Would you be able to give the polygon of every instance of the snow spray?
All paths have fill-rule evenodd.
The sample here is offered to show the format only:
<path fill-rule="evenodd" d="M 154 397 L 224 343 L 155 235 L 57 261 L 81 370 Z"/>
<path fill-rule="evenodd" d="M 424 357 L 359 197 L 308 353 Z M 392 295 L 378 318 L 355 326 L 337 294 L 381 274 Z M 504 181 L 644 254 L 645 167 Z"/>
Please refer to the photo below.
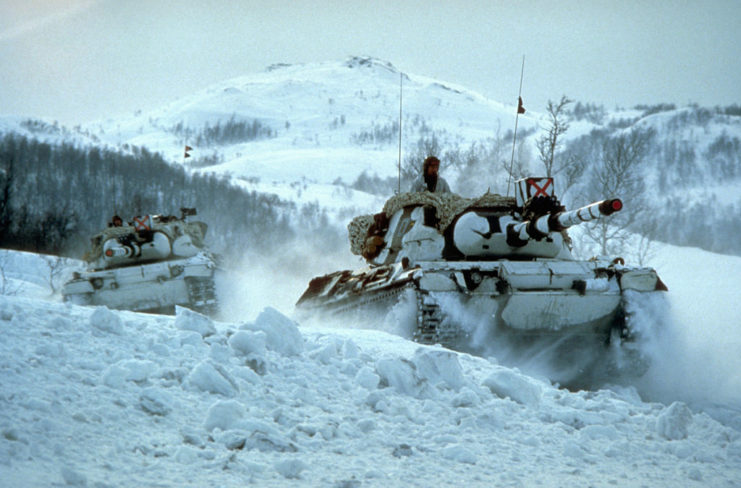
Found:
<path fill-rule="evenodd" d="M 732 424 L 741 429 L 741 355 L 738 348 L 738 330 L 735 337 L 727 331 L 728 325 L 722 321 L 722 312 L 707 310 L 707 316 L 700 322 L 688 316 L 676 315 L 683 307 L 675 296 L 643 296 L 635 294 L 629 296 L 626 304 L 627 310 L 631 317 L 631 326 L 635 328 L 641 353 L 649 359 L 649 367 L 645 374 L 636 380 L 635 385 L 642 398 L 647 401 L 656 401 L 666 404 L 681 400 L 697 411 L 704 411 L 728 424 Z"/>
<path fill-rule="evenodd" d="M 596 372 L 595 369 L 600 358 L 599 352 L 605 348 L 599 341 L 566 331 L 556 331 L 552 334 L 516 334 L 491 325 L 497 322 L 497 302 L 487 297 L 464 297 L 447 294 L 433 294 L 447 320 L 451 320 L 465 331 L 466 339 L 457 349 L 484 357 L 508 367 L 514 367 L 531 376 L 574 389 L 591 387 Z"/>
<path fill-rule="evenodd" d="M 276 245 L 270 255 L 251 253 L 225 258 L 222 267 L 216 278 L 221 311 L 220 319 L 230 321 L 252 320 L 265 307 L 270 306 L 289 316 L 293 313 L 294 305 L 306 288 L 313 277 L 334 271 L 336 266 L 356 267 L 355 257 L 346 252 L 330 253 L 311 242 L 303 242 L 292 241 Z"/>

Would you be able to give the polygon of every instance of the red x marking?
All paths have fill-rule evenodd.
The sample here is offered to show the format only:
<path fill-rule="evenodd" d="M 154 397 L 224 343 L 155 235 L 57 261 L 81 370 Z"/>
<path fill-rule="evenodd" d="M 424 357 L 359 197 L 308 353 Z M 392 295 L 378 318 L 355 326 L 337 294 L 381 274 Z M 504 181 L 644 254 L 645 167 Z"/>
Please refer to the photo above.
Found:
<path fill-rule="evenodd" d="M 134 224 L 137 231 L 142 230 L 151 230 L 150 228 L 149 219 L 149 215 L 142 217 L 134 217 Z"/>
<path fill-rule="evenodd" d="M 540 195 L 546 197 L 549 195 L 546 192 L 547 188 L 549 187 L 552 182 L 552 178 L 547 178 L 545 184 L 542 188 L 537 185 L 536 180 L 532 179 L 528 181 L 529 184 L 536 189 L 535 195 L 532 196 L 536 197 Z"/>

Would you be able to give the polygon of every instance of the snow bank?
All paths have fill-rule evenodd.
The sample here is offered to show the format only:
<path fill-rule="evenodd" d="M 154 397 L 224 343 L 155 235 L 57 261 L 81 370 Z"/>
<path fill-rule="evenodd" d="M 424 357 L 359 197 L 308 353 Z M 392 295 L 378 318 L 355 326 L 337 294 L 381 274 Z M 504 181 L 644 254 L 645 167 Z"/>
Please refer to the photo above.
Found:
<path fill-rule="evenodd" d="M 53 295 L 52 286 L 58 287 L 65 282 L 74 270 L 82 267 L 81 262 L 69 259 L 64 259 L 64 266 L 57 265 L 60 258 L 32 253 L 0 249 L 0 295 L 30 296 L 45 298 Z"/>
<path fill-rule="evenodd" d="M 504 368 L 499 368 L 484 380 L 483 384 L 487 387 L 496 395 L 501 398 L 509 398 L 524 405 L 537 407 L 540 401 L 542 394 L 542 387 L 533 380 L 521 374 L 517 371 Z"/>
<path fill-rule="evenodd" d="M 679 403 L 668 405 L 642 402 L 630 387 L 621 391 L 569 392 L 487 360 L 434 347 L 422 347 L 381 331 L 304 327 L 268 307 L 252 322 L 239 324 L 215 322 L 182 310 L 174 318 L 65 305 L 21 297 L 0 297 L 0 477 L 7 486 L 242 486 L 437 486 L 463 483 L 474 486 L 646 485 L 685 486 L 688 479 L 709 486 L 731 486 L 741 478 L 741 433 Z"/>

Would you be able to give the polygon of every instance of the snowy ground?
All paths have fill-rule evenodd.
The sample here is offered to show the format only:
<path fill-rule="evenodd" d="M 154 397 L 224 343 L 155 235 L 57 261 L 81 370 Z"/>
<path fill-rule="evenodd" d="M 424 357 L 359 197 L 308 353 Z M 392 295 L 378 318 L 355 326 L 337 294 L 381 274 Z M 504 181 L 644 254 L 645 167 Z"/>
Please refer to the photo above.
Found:
<path fill-rule="evenodd" d="M 737 296 L 741 259 L 668 246 L 656 255 L 656 265 L 670 288 L 672 311 L 651 319 L 671 324 L 652 353 L 660 360 L 639 386 L 570 392 L 487 359 L 419 345 L 385 332 L 357 328 L 296 324 L 267 299 L 249 321 L 215 322 L 181 308 L 175 318 L 65 305 L 34 288 L 8 287 L 0 302 L 0 485 L 11 487 L 83 486 L 322 486 L 333 487 L 418 486 L 684 486 L 741 487 L 741 378 L 739 322 L 727 300 Z M 3 272 L 17 281 L 25 269 L 25 281 L 43 283 L 31 273 L 38 256 L 1 252 Z"/>

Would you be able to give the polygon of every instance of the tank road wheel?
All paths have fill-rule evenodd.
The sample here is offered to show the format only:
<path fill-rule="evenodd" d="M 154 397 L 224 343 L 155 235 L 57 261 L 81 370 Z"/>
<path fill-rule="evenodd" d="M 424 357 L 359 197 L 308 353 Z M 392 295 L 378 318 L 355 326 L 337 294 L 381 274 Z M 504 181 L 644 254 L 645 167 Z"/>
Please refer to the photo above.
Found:
<path fill-rule="evenodd" d="M 185 279 L 189 296 L 189 302 L 188 307 L 197 312 L 210 316 L 215 315 L 218 310 L 218 302 L 216 297 L 215 284 L 213 278 L 187 277 Z"/>

